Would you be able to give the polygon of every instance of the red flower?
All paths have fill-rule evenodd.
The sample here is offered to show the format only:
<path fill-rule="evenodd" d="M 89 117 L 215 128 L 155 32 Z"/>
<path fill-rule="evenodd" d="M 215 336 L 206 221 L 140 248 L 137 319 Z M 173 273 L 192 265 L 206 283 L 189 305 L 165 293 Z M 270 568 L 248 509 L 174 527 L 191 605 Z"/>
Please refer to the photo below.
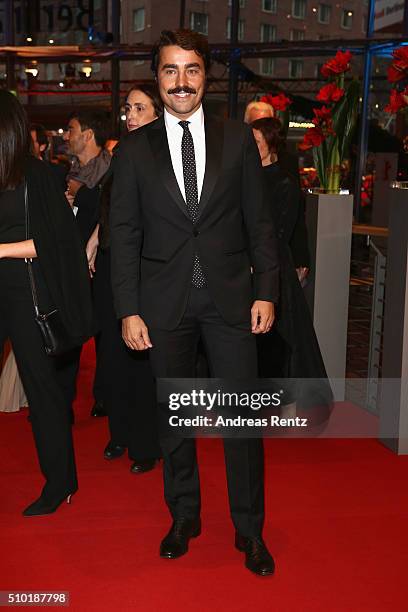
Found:
<path fill-rule="evenodd" d="M 336 102 L 342 98 L 344 94 L 344 89 L 340 88 L 334 83 L 330 83 L 323 87 L 322 87 L 318 94 L 317 93 L 316 99 L 325 103 Z"/>
<path fill-rule="evenodd" d="M 320 123 L 330 122 L 332 120 L 331 113 L 331 109 L 325 106 L 324 106 L 320 108 L 314 108 L 313 111 L 316 117 L 312 120 L 315 125 L 317 125 Z"/>
<path fill-rule="evenodd" d="M 336 54 L 336 56 L 324 64 L 321 69 L 321 74 L 326 77 L 336 76 L 349 70 L 350 68 L 350 63 L 352 56 L 350 51 L 343 52 L 339 50 Z"/>
<path fill-rule="evenodd" d="M 389 104 L 384 108 L 385 112 L 392 114 L 397 113 L 400 109 L 404 108 L 408 105 L 406 100 L 408 91 L 408 87 L 402 92 L 400 92 L 395 89 L 391 89 L 390 98 Z"/>
<path fill-rule="evenodd" d="M 305 134 L 302 142 L 298 144 L 298 150 L 305 151 L 311 149 L 311 148 L 320 146 L 325 139 L 325 135 L 320 127 L 312 127 L 314 128 L 309 128 Z"/>
<path fill-rule="evenodd" d="M 405 66 L 405 69 L 408 69 L 408 47 L 406 46 L 401 46 L 393 51 L 393 56 L 397 61 L 398 62 L 394 62 L 402 65 Z"/>
<path fill-rule="evenodd" d="M 387 77 L 389 82 L 394 83 L 399 81 L 403 79 L 407 76 L 406 69 L 406 65 L 401 62 L 393 62 L 388 68 L 387 73 Z"/>
<path fill-rule="evenodd" d="M 408 76 L 408 46 L 403 46 L 394 50 L 393 53 L 394 60 L 388 68 L 388 80 L 391 82 L 397 82 Z"/>
<path fill-rule="evenodd" d="M 274 96 L 268 94 L 260 98 L 260 102 L 265 102 L 269 104 L 277 111 L 285 111 L 292 102 L 284 93 L 280 92 L 278 95 Z"/>

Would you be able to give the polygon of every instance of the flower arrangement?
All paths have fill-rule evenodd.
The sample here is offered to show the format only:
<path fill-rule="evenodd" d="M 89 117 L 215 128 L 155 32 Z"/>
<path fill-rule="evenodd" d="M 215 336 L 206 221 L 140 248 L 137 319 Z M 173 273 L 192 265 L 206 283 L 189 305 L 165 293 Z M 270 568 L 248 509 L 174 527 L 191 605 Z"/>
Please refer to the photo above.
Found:
<path fill-rule="evenodd" d="M 278 94 L 274 95 L 270 93 L 263 95 L 259 100 L 260 102 L 264 102 L 272 106 L 275 112 L 275 114 L 280 120 L 284 129 L 287 133 L 289 126 L 289 107 L 292 103 L 292 100 L 286 96 L 283 92 L 279 92 Z"/>
<path fill-rule="evenodd" d="M 350 70 L 352 55 L 349 51 L 338 51 L 335 57 L 326 62 L 321 69 L 321 74 L 330 81 L 321 88 L 316 97 L 322 105 L 318 108 L 314 108 L 313 126 L 307 130 L 302 141 L 298 146 L 300 151 L 313 150 L 314 163 L 317 171 L 321 187 L 325 190 L 335 193 L 339 191 L 340 186 L 341 166 L 347 155 L 357 118 L 358 106 L 358 100 L 360 89 L 358 81 L 354 79 L 347 84 L 345 82 L 345 73 Z"/>
<path fill-rule="evenodd" d="M 401 82 L 405 81 L 408 77 L 408 46 L 403 46 L 393 50 L 393 61 L 388 69 L 387 75 L 388 81 L 394 84 L 394 87 L 391 89 L 389 102 L 384 110 L 389 113 L 392 114 L 396 113 L 408 106 L 408 87 Z"/>
<path fill-rule="evenodd" d="M 291 99 L 286 96 L 283 92 L 279 92 L 277 95 L 267 94 L 261 97 L 259 101 L 264 102 L 271 105 L 275 111 L 285 112 L 288 108 L 292 101 Z"/>

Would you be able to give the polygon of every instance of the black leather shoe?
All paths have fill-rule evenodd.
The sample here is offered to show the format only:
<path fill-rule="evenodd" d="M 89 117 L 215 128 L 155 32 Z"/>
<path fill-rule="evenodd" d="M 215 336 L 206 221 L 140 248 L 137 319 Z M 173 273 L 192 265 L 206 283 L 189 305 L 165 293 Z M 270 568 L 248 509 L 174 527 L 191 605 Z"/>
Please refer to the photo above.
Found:
<path fill-rule="evenodd" d="M 201 534 L 201 522 L 200 518 L 196 519 L 179 518 L 174 521 L 170 530 L 161 543 L 160 550 L 160 557 L 170 559 L 175 559 L 185 554 L 188 550 L 189 539 L 197 537 Z"/>
<path fill-rule="evenodd" d="M 132 465 L 130 469 L 131 472 L 135 474 L 139 474 L 147 472 L 153 470 L 156 465 L 157 461 L 156 459 L 150 459 L 146 460 L 135 460 Z"/>
<path fill-rule="evenodd" d="M 116 459 L 122 456 L 126 451 L 126 447 L 124 446 L 117 445 L 113 445 L 109 443 L 104 450 L 104 458 L 108 460 L 111 460 Z"/>
<path fill-rule="evenodd" d="M 57 500 L 52 501 L 50 500 L 46 500 L 41 497 L 37 500 L 28 506 L 23 512 L 23 516 L 27 517 L 31 517 L 47 515 L 55 512 L 61 504 L 65 501 L 69 504 L 71 503 L 71 498 L 75 491 L 71 492 L 73 493 L 65 494 Z"/>
<path fill-rule="evenodd" d="M 235 545 L 238 550 L 245 553 L 246 556 L 245 565 L 249 570 L 258 575 L 264 576 L 273 574 L 275 569 L 275 563 L 264 542 L 261 536 L 255 537 L 244 537 L 236 533 L 235 538 Z"/>
<path fill-rule="evenodd" d="M 103 417 L 107 416 L 107 413 L 105 409 L 102 401 L 95 401 L 91 411 L 91 416 L 94 417 Z"/>

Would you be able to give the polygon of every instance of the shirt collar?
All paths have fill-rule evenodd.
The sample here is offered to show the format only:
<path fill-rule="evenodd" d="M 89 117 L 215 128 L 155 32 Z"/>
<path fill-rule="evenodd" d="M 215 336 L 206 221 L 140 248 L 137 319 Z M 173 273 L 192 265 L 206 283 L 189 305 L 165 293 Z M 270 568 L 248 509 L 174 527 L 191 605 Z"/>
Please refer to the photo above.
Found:
<path fill-rule="evenodd" d="M 187 120 L 190 122 L 190 128 L 194 129 L 197 128 L 201 128 L 204 124 L 204 114 L 202 104 Z M 164 109 L 164 118 L 167 131 L 168 130 L 172 130 L 176 128 L 176 125 L 180 129 L 179 123 L 180 119 L 176 117 Z"/>

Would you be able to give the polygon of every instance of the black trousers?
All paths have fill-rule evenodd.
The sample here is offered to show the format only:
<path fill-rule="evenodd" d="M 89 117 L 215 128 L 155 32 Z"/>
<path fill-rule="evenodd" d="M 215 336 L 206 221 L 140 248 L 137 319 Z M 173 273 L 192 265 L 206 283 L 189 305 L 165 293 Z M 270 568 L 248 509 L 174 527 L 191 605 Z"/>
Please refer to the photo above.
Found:
<path fill-rule="evenodd" d="M 54 501 L 77 489 L 77 481 L 69 411 L 70 406 L 59 384 L 53 358 L 47 356 L 44 349 L 42 338 L 34 318 L 33 302 L 29 287 L 27 267 L 24 260 L 0 260 L 0 283 L 1 289 L 0 312 L 0 347 L 8 336 L 11 341 L 21 379 L 28 399 L 32 428 L 41 470 L 46 482 L 42 493 L 46 500 Z M 41 303 L 47 308 L 44 298 L 45 288 L 37 261 L 34 265 Z"/>
<path fill-rule="evenodd" d="M 95 304 L 100 328 L 98 351 L 98 365 L 101 375 L 104 404 L 108 414 L 111 443 L 128 447 L 128 455 L 133 460 L 142 460 L 158 458 L 161 454 L 158 437 L 156 392 L 154 379 L 148 355 L 129 350 L 122 339 L 120 322 L 117 318 L 114 310 L 110 271 L 110 251 L 99 250 L 94 283 Z"/>
<path fill-rule="evenodd" d="M 201 336 L 206 352 L 212 377 L 236 379 L 257 378 L 257 356 L 255 338 L 251 333 L 249 312 L 248 322 L 237 326 L 228 325 L 218 313 L 207 289 L 196 289 L 192 287 L 185 315 L 177 329 L 170 331 L 149 328 L 152 345 L 150 355 L 155 377 L 174 377 L 187 378 L 195 376 L 196 355 L 198 342 Z M 237 531 L 245 537 L 261 535 L 264 519 L 263 444 L 261 439 L 248 439 L 226 438 L 223 439 L 231 517 Z M 167 437 L 161 440 L 164 463 L 164 487 L 165 499 L 173 518 L 181 517 L 194 518 L 200 514 L 200 489 L 195 440 Z"/>

